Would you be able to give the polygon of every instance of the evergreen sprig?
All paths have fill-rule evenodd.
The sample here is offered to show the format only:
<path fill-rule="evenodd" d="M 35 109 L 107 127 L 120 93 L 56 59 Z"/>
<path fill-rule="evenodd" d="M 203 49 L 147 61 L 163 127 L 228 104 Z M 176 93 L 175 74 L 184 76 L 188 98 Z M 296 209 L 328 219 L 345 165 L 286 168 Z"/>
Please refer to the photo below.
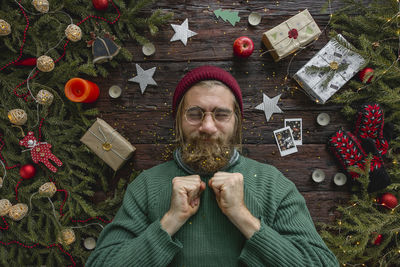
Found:
<path fill-rule="evenodd" d="M 322 83 L 321 84 L 322 88 L 325 90 L 332 79 L 335 75 L 345 70 L 346 70 L 349 65 L 348 63 L 337 63 L 339 64 L 337 68 L 338 69 L 332 69 L 329 65 L 327 66 L 317 66 L 313 65 L 311 66 L 307 66 L 305 70 L 308 75 L 312 75 L 319 74 L 319 73 L 326 74 Z"/>

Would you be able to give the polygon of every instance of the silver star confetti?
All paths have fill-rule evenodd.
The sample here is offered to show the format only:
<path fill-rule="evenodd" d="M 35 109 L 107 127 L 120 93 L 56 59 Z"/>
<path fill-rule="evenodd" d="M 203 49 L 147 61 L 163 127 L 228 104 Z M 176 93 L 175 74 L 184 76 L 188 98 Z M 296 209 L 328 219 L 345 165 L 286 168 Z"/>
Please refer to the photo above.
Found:
<path fill-rule="evenodd" d="M 155 74 L 156 67 L 154 67 L 145 71 L 137 64 L 136 63 L 137 75 L 127 81 L 136 82 L 140 84 L 141 93 L 143 94 L 148 84 L 149 85 L 157 85 L 157 84 L 153 78 L 154 72 Z"/>
<path fill-rule="evenodd" d="M 180 40 L 186 47 L 187 41 L 187 39 L 193 36 L 197 35 L 197 33 L 192 31 L 188 29 L 188 19 L 186 18 L 184 22 L 181 25 L 171 24 L 175 32 L 175 33 L 171 39 L 170 42 Z"/>
<path fill-rule="evenodd" d="M 273 113 L 283 113 L 283 112 L 277 105 L 278 102 L 280 98 L 281 94 L 278 95 L 271 99 L 267 95 L 263 94 L 263 103 L 262 103 L 255 107 L 255 109 L 262 110 L 264 111 L 265 115 L 267 121 L 269 121 Z"/>

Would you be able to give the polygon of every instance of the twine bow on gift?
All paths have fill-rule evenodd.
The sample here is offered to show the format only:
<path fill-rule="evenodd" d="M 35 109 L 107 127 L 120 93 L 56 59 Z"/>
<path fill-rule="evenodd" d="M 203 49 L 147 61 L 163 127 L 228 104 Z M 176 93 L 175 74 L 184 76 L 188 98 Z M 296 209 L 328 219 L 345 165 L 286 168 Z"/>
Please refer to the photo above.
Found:
<path fill-rule="evenodd" d="M 105 152 L 111 151 L 119 157 L 125 161 L 129 159 L 124 157 L 111 147 L 113 147 L 112 144 L 112 143 L 115 137 L 114 132 L 116 132 L 115 128 L 110 134 L 111 138 L 110 141 L 106 136 L 100 125 L 99 124 L 98 130 L 101 134 L 103 137 L 103 139 L 99 137 L 90 129 L 88 131 L 102 143 L 103 152 L 102 155 Z"/>

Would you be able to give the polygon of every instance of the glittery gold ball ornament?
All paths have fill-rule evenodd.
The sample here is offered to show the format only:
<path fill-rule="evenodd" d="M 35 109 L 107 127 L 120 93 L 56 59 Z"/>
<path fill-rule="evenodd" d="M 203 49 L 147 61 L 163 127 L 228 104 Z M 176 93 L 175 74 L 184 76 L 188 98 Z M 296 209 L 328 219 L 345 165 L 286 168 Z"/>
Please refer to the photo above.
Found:
<path fill-rule="evenodd" d="M 39 187 L 39 194 L 45 196 L 51 197 L 56 193 L 57 189 L 54 183 L 50 182 L 48 182 Z"/>
<path fill-rule="evenodd" d="M 55 64 L 52 58 L 48 56 L 44 55 L 43 55 L 38 58 L 37 59 L 37 67 L 40 71 L 45 72 L 49 72 L 53 70 L 55 66 Z"/>
<path fill-rule="evenodd" d="M 67 229 L 62 230 L 59 235 L 57 241 L 58 239 L 58 242 L 65 245 L 69 245 L 72 244 L 75 240 L 75 235 L 74 231 L 70 228 L 65 228 Z"/>
<path fill-rule="evenodd" d="M 18 221 L 25 217 L 28 211 L 28 207 L 27 205 L 22 203 L 19 203 L 13 206 L 9 209 L 8 216 L 15 221 Z"/>
<path fill-rule="evenodd" d="M 65 31 L 66 38 L 73 42 L 77 42 L 77 41 L 81 40 L 82 36 L 82 32 L 79 26 L 78 26 L 74 24 L 69 24 Z"/>
<path fill-rule="evenodd" d="M 10 209 L 12 205 L 8 199 L 1 199 L 0 202 L 0 216 L 4 216 L 8 214 L 9 210 Z"/>
<path fill-rule="evenodd" d="M 49 10 L 49 4 L 48 0 L 33 0 L 32 3 L 37 11 L 41 12 L 42 13 L 47 13 Z"/>
<path fill-rule="evenodd" d="M 3 179 L 4 178 L 0 177 L 0 188 L 2 188 L 3 184 Z"/>
<path fill-rule="evenodd" d="M 0 36 L 5 36 L 10 34 L 11 32 L 11 28 L 10 24 L 5 21 L 6 20 L 0 19 Z"/>
<path fill-rule="evenodd" d="M 39 104 L 46 105 L 51 105 L 51 102 L 52 104 L 54 98 L 53 94 L 46 90 L 40 90 L 37 95 L 36 98 L 36 99 Z"/>
<path fill-rule="evenodd" d="M 10 121 L 12 123 L 20 126 L 25 124 L 27 120 L 27 114 L 24 110 L 20 109 L 13 109 L 8 112 L 8 118 Z"/>

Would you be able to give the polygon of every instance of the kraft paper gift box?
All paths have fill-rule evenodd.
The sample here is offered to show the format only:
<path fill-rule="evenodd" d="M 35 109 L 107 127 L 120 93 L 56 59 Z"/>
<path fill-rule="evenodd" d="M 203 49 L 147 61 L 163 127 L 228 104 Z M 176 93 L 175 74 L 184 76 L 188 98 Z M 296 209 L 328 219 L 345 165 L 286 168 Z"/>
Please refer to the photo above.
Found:
<path fill-rule="evenodd" d="M 345 43 L 348 48 L 351 45 L 346 41 L 342 35 L 339 34 L 335 37 L 342 41 L 339 42 L 334 38 L 329 41 L 317 54 L 300 69 L 295 74 L 293 77 L 311 98 L 312 98 L 318 103 L 323 104 L 345 84 L 349 80 L 363 67 L 365 60 L 358 54 L 342 45 L 341 43 Z M 317 71 L 311 71 L 312 68 Z"/>
<path fill-rule="evenodd" d="M 81 142 L 85 144 L 98 156 L 103 160 L 115 171 L 122 167 L 122 166 L 132 155 L 136 148 L 130 144 L 131 143 L 119 134 L 119 133 L 103 120 L 97 117 L 97 120 L 89 129 L 80 140 Z"/>
<path fill-rule="evenodd" d="M 275 27 L 263 33 L 263 42 L 270 52 L 273 58 L 276 62 L 308 44 L 314 40 L 317 39 L 321 32 L 318 26 L 307 9 L 305 10 L 287 20 Z"/>

